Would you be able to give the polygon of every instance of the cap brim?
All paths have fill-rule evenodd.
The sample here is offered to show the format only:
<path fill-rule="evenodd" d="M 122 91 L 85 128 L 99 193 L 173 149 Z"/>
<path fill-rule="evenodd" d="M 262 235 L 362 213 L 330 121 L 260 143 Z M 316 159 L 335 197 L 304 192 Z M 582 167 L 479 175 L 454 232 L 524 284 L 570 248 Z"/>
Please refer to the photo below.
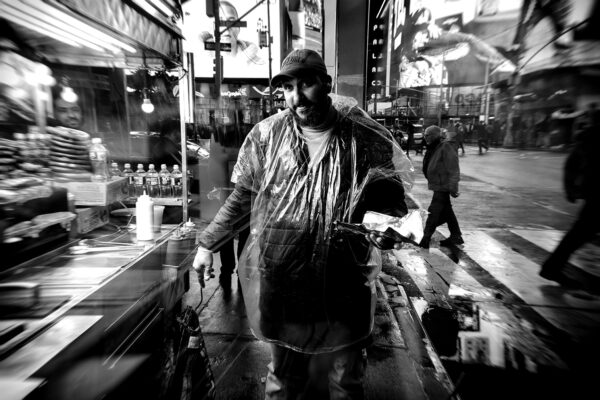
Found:
<path fill-rule="evenodd" d="M 271 83 L 272 87 L 277 87 L 283 81 L 293 78 L 297 78 L 301 76 L 305 76 L 309 74 L 320 75 L 324 73 L 327 74 L 326 71 L 324 72 L 317 69 L 304 66 L 300 66 L 298 67 L 286 68 L 274 77 L 272 78 Z"/>
<path fill-rule="evenodd" d="M 288 73 L 281 73 L 272 78 L 271 82 L 271 86 L 275 87 L 279 86 L 282 82 L 289 79 L 294 78 L 294 75 L 292 75 Z"/>

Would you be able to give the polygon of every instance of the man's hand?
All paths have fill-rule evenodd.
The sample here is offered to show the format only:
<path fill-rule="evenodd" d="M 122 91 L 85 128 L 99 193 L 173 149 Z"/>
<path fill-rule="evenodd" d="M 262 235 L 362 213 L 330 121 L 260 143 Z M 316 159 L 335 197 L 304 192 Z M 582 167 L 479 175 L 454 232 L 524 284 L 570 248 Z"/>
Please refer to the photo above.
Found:
<path fill-rule="evenodd" d="M 455 198 L 459 197 L 460 193 L 458 192 L 450 192 L 450 195 L 454 198 Z"/>
<path fill-rule="evenodd" d="M 367 238 L 373 245 L 382 250 L 400 249 L 402 246 L 402 242 L 396 242 L 392 239 L 382 234 L 384 233 L 370 233 L 366 235 Z"/>
<path fill-rule="evenodd" d="M 205 281 L 213 277 L 214 277 L 213 270 L 213 255 L 211 251 L 202 247 L 198 247 L 197 253 L 192 264 L 197 274 L 200 285 L 203 289 L 205 286 Z"/>

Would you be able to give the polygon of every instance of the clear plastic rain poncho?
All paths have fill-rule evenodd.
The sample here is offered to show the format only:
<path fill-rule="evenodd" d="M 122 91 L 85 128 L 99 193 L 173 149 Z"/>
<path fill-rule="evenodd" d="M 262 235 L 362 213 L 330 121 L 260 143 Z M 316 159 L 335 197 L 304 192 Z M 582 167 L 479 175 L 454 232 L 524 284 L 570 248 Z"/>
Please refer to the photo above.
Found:
<path fill-rule="evenodd" d="M 307 149 L 290 111 L 286 110 L 257 124 L 248 135 L 240 151 L 231 180 L 237 185 L 211 224 L 200 236 L 201 244 L 216 251 L 219 243 L 231 237 L 232 231 L 250 216 L 250 235 L 238 264 L 238 271 L 251 329 L 258 338 L 306 353 L 330 352 L 364 341 L 370 337 L 376 297 L 373 279 L 381 267 L 381 255 L 363 234 L 341 233 L 333 230 L 334 222 L 361 223 L 365 212 L 372 211 L 399 217 L 407 213 L 403 192 L 412 185 L 412 165 L 389 132 L 357 107 L 354 99 L 331 95 L 338 114 L 336 123 L 320 162 L 310 163 Z"/>

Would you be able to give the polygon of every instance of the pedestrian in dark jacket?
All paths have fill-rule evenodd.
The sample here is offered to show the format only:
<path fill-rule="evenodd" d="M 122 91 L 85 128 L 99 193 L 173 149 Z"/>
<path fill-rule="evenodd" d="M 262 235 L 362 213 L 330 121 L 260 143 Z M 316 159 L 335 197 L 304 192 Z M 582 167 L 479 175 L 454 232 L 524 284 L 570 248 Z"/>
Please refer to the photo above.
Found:
<path fill-rule="evenodd" d="M 450 197 L 459 197 L 458 185 L 460 174 L 457 148 L 450 142 L 442 140 L 441 130 L 438 126 L 432 125 L 425 130 L 425 140 L 427 144 L 427 149 L 423 161 L 423 172 L 428 182 L 428 188 L 433 191 L 433 196 L 428 211 L 429 211 L 424 230 L 424 235 L 420 243 L 422 248 L 429 248 L 431 238 L 438 226 L 447 223 L 450 233 L 450 237 L 439 242 L 444 246 L 463 244 L 462 234 L 456 217 L 453 210 Z"/>
<path fill-rule="evenodd" d="M 563 285 L 577 287 L 581 285 L 565 274 L 565 267 L 571 255 L 586 242 L 592 239 L 600 230 L 600 175 L 600 112 L 592 110 L 588 112 L 588 120 L 585 127 L 576 139 L 576 143 L 566 161 L 564 171 L 564 183 L 567 200 L 572 203 L 581 198 L 585 202 L 576 221 L 547 260 L 543 263 L 540 274 L 544 278 L 558 282 Z"/>
<path fill-rule="evenodd" d="M 484 147 L 487 153 L 489 146 L 488 142 L 489 138 L 489 134 L 486 125 L 480 122 L 476 121 L 475 124 L 474 129 L 477 135 L 478 144 L 479 150 L 479 155 L 483 154 L 482 148 L 483 149 Z"/>
<path fill-rule="evenodd" d="M 461 149 L 462 150 L 462 154 L 464 157 L 465 153 L 464 142 L 465 129 L 463 125 L 459 122 L 458 121 L 455 125 L 455 130 L 456 134 L 455 138 L 457 145 L 457 147 Z"/>
<path fill-rule="evenodd" d="M 331 80 L 321 57 L 311 49 L 294 50 L 283 61 L 280 73 L 273 78 L 271 85 L 282 88 L 288 109 L 259 122 L 246 137 L 233 172 L 234 190 L 211 223 L 198 238 L 200 244 L 193 266 L 200 273 L 211 266 L 214 244 L 231 233 L 233 223 L 239 215 L 250 214 L 250 234 L 238 267 L 249 324 L 256 337 L 271 344 L 272 361 L 269 365 L 265 389 L 267 399 L 327 398 L 364 399 L 362 383 L 365 371 L 364 349 L 370 341 L 375 300 L 374 279 L 380 268 L 379 250 L 399 246 L 378 235 L 341 235 L 334 230 L 335 222 L 360 223 L 368 210 L 395 216 L 405 216 L 404 185 L 410 178 L 411 164 L 386 128 L 378 124 L 356 105 L 356 100 L 330 95 Z M 325 389 L 313 387 L 324 378 Z"/>

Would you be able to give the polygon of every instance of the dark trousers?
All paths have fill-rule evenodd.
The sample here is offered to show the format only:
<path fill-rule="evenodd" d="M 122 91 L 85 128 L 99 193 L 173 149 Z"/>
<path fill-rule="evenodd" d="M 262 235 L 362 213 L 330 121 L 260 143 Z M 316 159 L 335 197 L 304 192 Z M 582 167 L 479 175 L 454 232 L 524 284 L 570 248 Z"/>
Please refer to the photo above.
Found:
<path fill-rule="evenodd" d="M 359 348 L 347 348 L 332 353 L 312 354 L 300 353 L 271 343 L 272 362 L 268 366 L 268 373 L 265 388 L 266 400 L 312 400 L 317 399 L 340 400 L 360 400 L 364 399 L 363 383 L 366 365 L 366 352 Z"/>
<path fill-rule="evenodd" d="M 488 140 L 486 139 L 479 139 L 478 141 L 479 151 L 480 155 L 482 152 L 482 148 L 485 148 L 486 150 L 486 152 L 489 148 L 488 144 Z"/>
<path fill-rule="evenodd" d="M 574 252 L 586 242 L 594 238 L 595 234 L 599 231 L 600 225 L 600 208 L 598 204 L 599 198 L 594 199 L 588 199 L 581 210 L 577 219 L 569 231 L 565 235 L 550 257 L 547 259 L 542 268 L 546 270 L 557 270 L 561 268 L 567 263 L 570 256 Z"/>
<path fill-rule="evenodd" d="M 432 199 L 429 208 L 428 207 L 429 214 L 427 218 L 424 230 L 424 239 L 429 240 L 433 235 L 437 227 L 446 223 L 450 231 L 450 236 L 454 238 L 462 237 L 462 233 L 459 226 L 458 222 L 453 210 L 450 198 L 450 193 L 443 191 L 434 191 Z"/>
<path fill-rule="evenodd" d="M 236 265 L 236 255 L 234 251 L 234 237 L 228 241 L 220 248 L 219 252 L 221 260 L 221 274 L 226 274 L 231 275 L 235 269 Z M 238 238 L 237 259 L 239 260 L 241 254 L 244 246 L 249 235 L 249 228 L 246 228 L 238 233 Z"/>
<path fill-rule="evenodd" d="M 465 150 L 463 142 L 461 141 L 462 142 L 458 142 L 458 148 L 462 150 L 462 154 L 465 154 Z"/>

